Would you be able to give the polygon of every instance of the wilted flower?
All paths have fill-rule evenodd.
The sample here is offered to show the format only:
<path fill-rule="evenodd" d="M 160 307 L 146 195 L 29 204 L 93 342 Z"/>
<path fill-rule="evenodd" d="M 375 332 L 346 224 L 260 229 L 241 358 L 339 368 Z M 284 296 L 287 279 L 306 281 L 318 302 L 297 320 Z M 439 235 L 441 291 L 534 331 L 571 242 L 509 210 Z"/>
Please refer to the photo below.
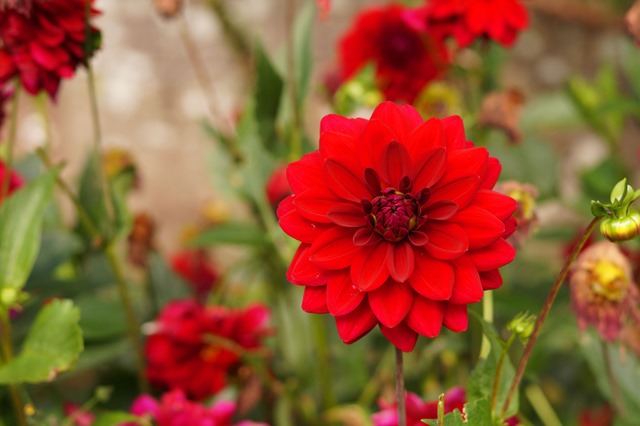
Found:
<path fill-rule="evenodd" d="M 8 195 L 11 195 L 15 191 L 24 185 L 24 181 L 20 175 L 13 170 L 11 170 L 10 176 L 7 176 L 7 171 L 5 163 L 0 158 L 0 203 L 2 203 L 2 188 L 4 188 L 6 184 L 6 179 L 9 179 L 8 188 Z"/>
<path fill-rule="evenodd" d="M 455 38 L 459 46 L 464 47 L 470 45 L 475 38 L 486 38 L 491 39 L 507 47 L 513 44 L 519 32 L 527 27 L 529 22 L 527 10 L 523 7 L 519 0 L 430 0 L 421 12 L 426 19 L 428 25 L 432 27 L 433 31 L 445 36 L 451 36 Z"/>
<path fill-rule="evenodd" d="M 436 419 L 438 400 L 424 402 L 418 395 L 411 392 L 405 392 L 406 422 L 407 426 L 425 426 L 421 419 Z M 391 404 L 379 399 L 378 404 L 382 410 L 372 415 L 371 419 L 374 426 L 398 426 L 397 405 L 395 401 Z M 453 412 L 456 409 L 462 412 L 465 402 L 466 395 L 464 389 L 460 387 L 455 387 L 446 392 L 444 397 L 445 409 L 445 413 Z"/>
<path fill-rule="evenodd" d="M 236 410 L 236 404 L 230 401 L 220 400 L 210 407 L 188 400 L 181 388 L 164 393 L 158 400 L 149 395 L 141 395 L 132 403 L 131 414 L 153 421 L 156 426 L 231 426 L 232 418 Z M 246 421 L 235 424 L 235 426 L 267 426 L 266 424 Z M 125 423 L 120 426 L 136 426 L 138 423 Z"/>
<path fill-rule="evenodd" d="M 640 43 L 640 0 L 637 0 L 627 12 L 625 16 L 625 21 L 627 28 L 629 32 L 635 39 L 637 43 Z"/>
<path fill-rule="evenodd" d="M 592 245 L 581 253 L 572 269 L 570 281 L 572 307 L 577 317 L 579 329 L 584 330 L 588 325 L 596 328 L 603 340 L 612 342 L 618 339 L 621 330 L 629 316 L 637 309 L 640 301 L 638 289 L 632 279 L 632 272 L 630 262 L 615 243 L 608 242 L 600 242 Z"/>
<path fill-rule="evenodd" d="M 502 168 L 497 159 L 490 157 L 486 149 L 474 147 L 466 138 L 460 117 L 423 121 L 414 108 L 386 102 L 376 108 L 370 120 L 350 119 L 331 114 L 322 120 L 319 149 L 288 166 L 288 179 L 294 194 L 280 204 L 278 214 L 282 230 L 301 242 L 288 270 L 288 281 L 305 287 L 302 308 L 311 313 L 329 313 L 335 317 L 339 335 L 345 343 L 353 343 L 378 325 L 385 336 L 402 351 L 412 351 L 419 334 L 435 338 L 443 325 L 457 332 L 467 329 L 467 305 L 482 300 L 484 290 L 499 288 L 502 282 L 498 268 L 512 261 L 516 251 L 504 240 L 514 229 L 512 214 L 516 207 L 514 199 L 492 190 Z"/>
<path fill-rule="evenodd" d="M 154 7 L 159 14 L 165 18 L 171 18 L 178 14 L 181 10 L 183 6 L 183 0 L 153 0 Z"/>
<path fill-rule="evenodd" d="M 207 251 L 202 249 L 186 249 L 171 256 L 170 264 L 174 272 L 186 281 L 192 288 L 195 294 L 201 298 L 206 296 L 214 286 L 219 278 L 219 274 Z"/>
<path fill-rule="evenodd" d="M 439 77 L 449 65 L 449 56 L 443 42 L 429 33 L 414 27 L 407 15 L 412 11 L 396 3 L 382 7 L 374 7 L 366 10 L 356 17 L 355 25 L 340 39 L 340 62 L 344 81 L 355 75 L 364 66 L 371 62 L 375 65 L 375 76 L 379 88 L 389 100 L 396 100 L 412 103 L 427 83 Z"/>
<path fill-rule="evenodd" d="M 136 173 L 136 166 L 132 155 L 128 150 L 121 148 L 109 148 L 103 152 L 101 160 L 102 160 L 102 167 L 107 178 L 113 178 L 121 173 L 126 172 Z"/>
<path fill-rule="evenodd" d="M 34 95 L 43 90 L 55 99 L 61 78 L 72 78 L 77 67 L 86 61 L 85 54 L 91 55 L 99 43 L 100 32 L 94 26 L 90 28 L 90 51 L 85 53 L 86 37 L 86 0 L 48 0 L 31 2 L 18 2 L 0 9 L 0 85 L 4 85 L 15 76 L 19 77 L 26 91 Z M 97 15 L 97 11 L 92 8 L 91 15 Z"/>
<path fill-rule="evenodd" d="M 244 309 L 234 310 L 219 306 L 211 306 L 205 307 L 193 300 L 183 300 L 169 303 L 163 309 L 156 321 L 156 331 L 148 337 L 145 350 L 147 358 L 147 375 L 152 383 L 165 389 L 178 388 L 183 389 L 188 397 L 198 400 L 214 395 L 226 386 L 228 376 L 243 363 L 241 357 L 245 352 L 257 351 L 261 348 L 263 338 L 270 332 L 266 325 L 270 316 L 268 309 L 261 305 L 253 305 Z"/>
<path fill-rule="evenodd" d="M 479 118 L 479 124 L 483 126 L 494 127 L 504 131 L 507 135 L 511 144 L 516 144 L 520 142 L 522 138 L 519 126 L 520 115 L 522 107 L 524 103 L 524 97 L 522 93 L 515 89 L 501 91 L 488 93 L 484 98 L 482 102 Z"/>
<path fill-rule="evenodd" d="M 266 193 L 268 201 L 274 208 L 285 198 L 291 194 L 291 189 L 288 183 L 286 173 L 286 167 L 282 166 L 277 168 L 276 168 L 269 178 L 266 185 Z"/>
<path fill-rule="evenodd" d="M 128 237 L 128 258 L 131 263 L 140 267 L 147 267 L 149 252 L 154 249 L 155 224 L 152 218 L 146 213 L 139 213 L 134 216 L 131 232 Z"/>
<path fill-rule="evenodd" d="M 522 245 L 527 237 L 529 237 L 536 228 L 539 222 L 536 210 L 536 199 L 538 196 L 538 190 L 533 184 L 523 183 L 516 181 L 506 181 L 496 185 L 496 190 L 509 196 L 516 200 L 517 204 L 517 208 L 513 215 L 517 224 L 517 229 L 511 238 L 516 246 Z"/>

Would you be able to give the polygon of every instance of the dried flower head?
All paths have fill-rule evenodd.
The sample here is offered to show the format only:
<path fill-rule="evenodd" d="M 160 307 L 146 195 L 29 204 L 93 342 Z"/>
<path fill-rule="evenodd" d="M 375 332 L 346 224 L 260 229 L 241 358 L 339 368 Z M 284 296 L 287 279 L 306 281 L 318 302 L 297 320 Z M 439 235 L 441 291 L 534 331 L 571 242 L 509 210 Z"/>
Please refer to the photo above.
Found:
<path fill-rule="evenodd" d="M 128 238 L 128 258 L 131 263 L 140 267 L 146 267 L 148 263 L 149 252 L 153 250 L 155 245 L 154 241 L 155 229 L 155 224 L 152 218 L 147 213 L 139 213 L 134 216 L 132 228 Z"/>
<path fill-rule="evenodd" d="M 485 97 L 482 102 L 479 119 L 479 125 L 497 128 L 505 132 L 511 144 L 516 144 L 520 142 L 522 138 L 519 125 L 521 110 L 524 103 L 524 96 L 518 89 L 510 89 L 501 91 L 488 93 Z"/>
<path fill-rule="evenodd" d="M 536 210 L 536 199 L 538 196 L 538 190 L 533 184 L 523 183 L 516 181 L 506 181 L 498 184 L 496 190 L 505 194 L 516 200 L 517 204 L 517 208 L 513 215 L 517 224 L 517 229 L 510 238 L 514 245 L 521 246 L 524 242 L 535 230 L 539 222 Z"/>
<path fill-rule="evenodd" d="M 619 338 L 620 333 L 626 321 L 638 306 L 639 294 L 636 284 L 632 280 L 632 270 L 629 260 L 615 243 L 608 242 L 600 242 L 592 245 L 583 251 L 578 258 L 572 270 L 570 282 L 572 307 L 577 317 L 579 329 L 584 330 L 588 325 L 596 328 L 603 340 L 612 342 Z"/>

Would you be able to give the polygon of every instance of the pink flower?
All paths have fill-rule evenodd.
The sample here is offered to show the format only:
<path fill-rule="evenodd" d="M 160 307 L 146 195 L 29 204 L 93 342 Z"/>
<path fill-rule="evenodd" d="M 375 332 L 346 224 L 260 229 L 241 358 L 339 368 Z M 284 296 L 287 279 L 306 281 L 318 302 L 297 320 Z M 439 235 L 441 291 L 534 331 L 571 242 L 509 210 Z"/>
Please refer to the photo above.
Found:
<path fill-rule="evenodd" d="M 424 402 L 419 396 L 411 392 L 405 392 L 405 401 L 407 421 L 407 426 L 424 426 L 422 419 L 437 419 L 437 400 Z M 375 426 L 398 426 L 397 405 L 395 401 L 390 404 L 379 399 L 378 404 L 382 410 L 374 414 L 371 419 Z M 457 409 L 462 412 L 466 396 L 464 389 L 460 387 L 454 387 L 445 393 L 444 401 L 445 403 L 445 413 L 449 413 Z"/>
<path fill-rule="evenodd" d="M 83 409 L 80 405 L 72 402 L 65 402 L 63 405 L 63 410 L 66 416 L 73 419 L 72 424 L 75 426 L 91 426 L 95 420 L 95 415 L 92 413 Z"/>

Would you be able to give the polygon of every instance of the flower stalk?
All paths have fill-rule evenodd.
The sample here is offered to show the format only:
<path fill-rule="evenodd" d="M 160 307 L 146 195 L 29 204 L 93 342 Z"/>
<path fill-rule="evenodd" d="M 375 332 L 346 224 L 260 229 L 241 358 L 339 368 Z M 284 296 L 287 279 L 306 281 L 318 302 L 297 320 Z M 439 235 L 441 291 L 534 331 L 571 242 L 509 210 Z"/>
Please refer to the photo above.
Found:
<path fill-rule="evenodd" d="M 14 90 L 9 126 L 9 132 L 7 142 L 7 153 L 5 161 L 5 175 L 6 177 L 3 181 L 0 190 L 0 205 L 4 199 L 5 200 L 9 192 L 10 177 L 13 169 L 13 152 L 15 144 L 17 129 L 17 119 L 19 106 L 20 88 L 21 87 L 17 78 L 14 86 Z"/>
<path fill-rule="evenodd" d="M 395 351 L 396 357 L 396 396 L 397 406 L 398 422 L 398 426 L 407 426 L 406 417 L 405 394 L 404 374 L 403 361 L 403 352 L 396 347 Z"/>
<path fill-rule="evenodd" d="M 501 412 L 502 418 L 506 415 L 511 401 L 519 385 L 530 357 L 538 336 L 551 307 L 570 269 L 584 245 L 600 220 L 600 217 L 595 217 L 590 223 L 574 248 L 558 276 L 556 279 L 537 319 L 532 333 L 530 338 L 526 345 L 510 387 Z"/>
<path fill-rule="evenodd" d="M 13 359 L 12 337 L 11 326 L 8 309 L 2 309 L 0 312 L 0 348 L 2 356 L 2 363 L 7 363 Z M 24 404 L 16 385 L 9 385 L 8 388 L 11 401 L 18 426 L 27 426 L 27 422 L 24 410 Z"/>

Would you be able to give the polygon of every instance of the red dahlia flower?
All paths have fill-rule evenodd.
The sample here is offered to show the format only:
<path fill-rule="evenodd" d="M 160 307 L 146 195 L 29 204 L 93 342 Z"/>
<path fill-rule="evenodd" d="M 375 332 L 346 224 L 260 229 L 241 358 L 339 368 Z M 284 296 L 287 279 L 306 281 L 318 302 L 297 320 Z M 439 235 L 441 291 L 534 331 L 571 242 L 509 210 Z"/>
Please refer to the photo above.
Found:
<path fill-rule="evenodd" d="M 511 215 L 516 208 L 516 200 L 492 190 L 501 170 L 498 160 L 489 156 L 486 148 L 476 148 L 465 137 L 462 121 L 459 117 L 423 121 L 415 108 L 386 102 L 376 108 L 370 120 L 344 118 L 333 114 L 322 119 L 319 149 L 288 166 L 288 178 L 293 194 L 281 203 L 278 210 L 280 225 L 286 233 L 301 242 L 288 270 L 288 279 L 295 284 L 305 286 L 302 308 L 311 313 L 329 313 L 335 316 L 338 332 L 345 344 L 355 342 L 376 325 L 393 344 L 403 351 L 412 351 L 418 335 L 436 337 L 443 325 L 457 332 L 467 329 L 467 304 L 481 301 L 484 290 L 499 288 L 502 282 L 498 268 L 513 260 L 515 251 L 505 239 L 515 228 Z"/>
<path fill-rule="evenodd" d="M 18 2 L 0 8 L 0 86 L 14 77 L 19 77 L 25 90 L 34 95 L 43 90 L 55 98 L 61 78 L 71 78 L 77 67 L 85 61 L 85 48 L 87 32 L 85 22 L 86 0 L 36 0 L 29 3 Z M 99 39 L 99 30 L 90 26 L 90 46 L 92 50 Z M 98 13 L 92 10 L 92 16 Z"/>
<path fill-rule="evenodd" d="M 219 275 L 217 270 L 211 261 L 208 254 L 205 250 L 197 249 L 195 250 L 186 250 L 176 253 L 171 257 L 170 262 L 173 271 L 186 281 L 192 288 L 196 296 L 201 299 L 205 298 L 217 282 Z"/>
<path fill-rule="evenodd" d="M 265 325 L 269 318 L 269 312 L 266 307 L 259 305 L 251 306 L 243 310 L 231 310 L 221 306 L 204 306 L 192 300 L 173 301 L 165 306 L 157 321 L 157 331 L 148 338 L 145 350 L 148 362 L 147 374 L 151 382 L 163 388 L 180 388 L 191 398 L 201 400 L 216 393 L 225 387 L 228 374 L 242 363 L 239 351 L 252 351 L 261 348 L 262 338 L 269 332 Z"/>
<path fill-rule="evenodd" d="M 340 41 L 340 61 L 343 78 L 347 79 L 353 76 L 365 65 L 371 62 L 375 65 L 375 76 L 379 88 L 388 99 L 412 103 L 426 84 L 440 76 L 449 63 L 448 53 L 442 41 L 423 30 L 415 27 L 406 16 L 411 12 L 402 6 L 393 4 L 383 7 L 377 7 L 366 10 L 357 17 L 354 25 Z"/>
<path fill-rule="evenodd" d="M 285 198 L 291 194 L 291 190 L 288 183 L 286 173 L 286 167 L 280 166 L 274 170 L 268 180 L 265 188 L 268 201 L 275 208 Z"/>
<path fill-rule="evenodd" d="M 427 22 L 437 33 L 448 36 L 453 36 L 461 47 L 468 46 L 476 38 L 489 38 L 507 47 L 513 44 L 519 31 L 524 30 L 528 25 L 528 13 L 519 0 L 429 0 L 427 5 L 423 7 L 422 11 L 426 16 Z"/>
<path fill-rule="evenodd" d="M 7 176 L 7 171 L 4 163 L 0 158 L 0 205 L 2 202 L 2 188 L 4 188 L 5 183 L 4 183 L 6 179 L 9 179 L 8 188 L 8 195 L 10 195 L 24 185 L 24 181 L 21 176 L 12 169 L 10 176 Z"/>

